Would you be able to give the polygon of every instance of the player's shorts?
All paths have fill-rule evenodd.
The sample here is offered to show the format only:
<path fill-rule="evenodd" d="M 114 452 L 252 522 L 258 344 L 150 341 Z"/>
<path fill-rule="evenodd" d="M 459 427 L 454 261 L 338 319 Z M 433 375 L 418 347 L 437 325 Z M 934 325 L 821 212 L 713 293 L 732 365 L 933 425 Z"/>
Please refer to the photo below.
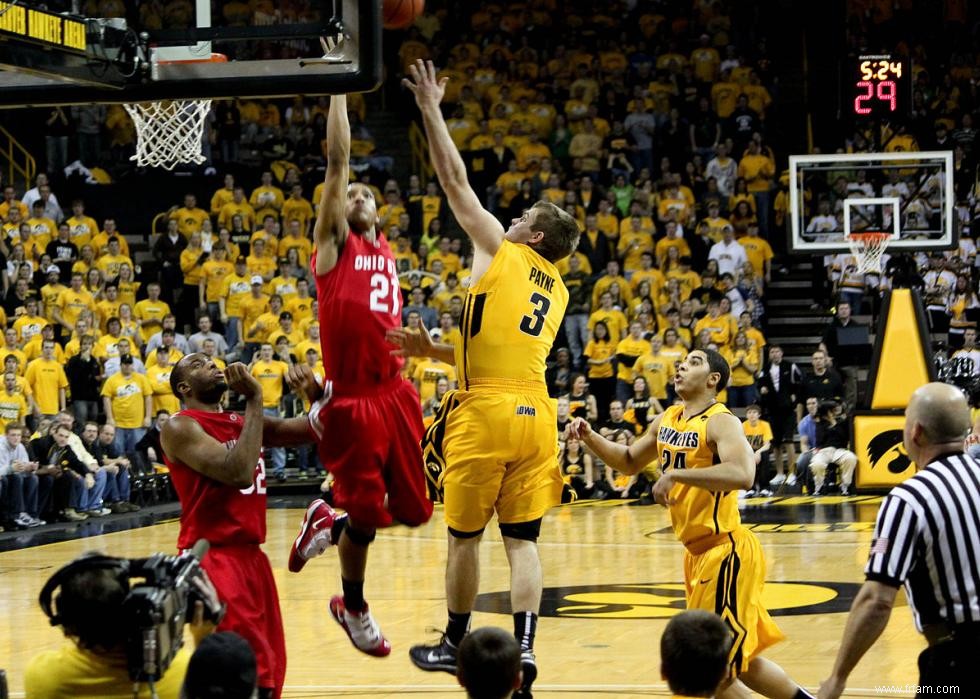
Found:
<path fill-rule="evenodd" d="M 310 414 L 310 419 L 318 436 L 318 449 L 322 464 L 334 477 L 334 505 L 348 512 L 354 525 L 377 528 L 390 526 L 394 521 L 411 526 L 423 525 L 431 517 L 432 505 L 427 493 L 420 443 L 423 433 L 419 396 L 412 384 L 400 378 L 387 384 L 356 394 L 339 392 L 335 383 L 333 398 Z"/>
<path fill-rule="evenodd" d="M 740 528 L 732 532 L 696 542 L 689 546 L 684 561 L 687 608 L 707 610 L 718 614 L 734 633 L 734 641 L 729 657 L 729 676 L 733 677 L 747 669 L 750 661 L 770 646 L 784 639 L 784 635 L 772 620 L 761 599 L 766 568 L 763 551 L 756 536 L 750 531 Z"/>
<path fill-rule="evenodd" d="M 469 390 L 450 391 L 445 397 L 435 420 L 427 432 L 425 443 L 427 471 L 432 474 L 434 461 L 445 465 L 438 479 L 438 488 L 443 491 L 446 524 L 452 529 L 463 532 L 474 532 L 483 529 L 496 511 L 500 523 L 517 524 L 539 519 L 552 507 L 560 503 L 563 484 L 558 464 L 557 404 L 542 388 L 524 383 L 495 381 L 485 383 L 473 379 Z"/>
<path fill-rule="evenodd" d="M 234 631 L 248 641 L 256 656 L 259 688 L 274 688 L 276 697 L 281 696 L 286 672 L 286 648 L 278 594 L 269 560 L 258 545 L 237 545 L 233 546 L 212 546 L 202 561 L 202 566 L 217 590 L 219 599 L 227 605 L 225 617 L 216 629 L 220 631 Z"/>

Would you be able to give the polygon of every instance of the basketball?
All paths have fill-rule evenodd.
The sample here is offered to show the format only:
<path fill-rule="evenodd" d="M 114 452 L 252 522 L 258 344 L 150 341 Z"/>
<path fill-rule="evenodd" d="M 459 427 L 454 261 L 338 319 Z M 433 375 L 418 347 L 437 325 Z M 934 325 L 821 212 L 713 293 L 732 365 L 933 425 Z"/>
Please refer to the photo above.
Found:
<path fill-rule="evenodd" d="M 424 0 L 383 0 L 383 27 L 386 29 L 403 29 L 409 26 L 417 16 L 423 12 L 424 8 Z"/>

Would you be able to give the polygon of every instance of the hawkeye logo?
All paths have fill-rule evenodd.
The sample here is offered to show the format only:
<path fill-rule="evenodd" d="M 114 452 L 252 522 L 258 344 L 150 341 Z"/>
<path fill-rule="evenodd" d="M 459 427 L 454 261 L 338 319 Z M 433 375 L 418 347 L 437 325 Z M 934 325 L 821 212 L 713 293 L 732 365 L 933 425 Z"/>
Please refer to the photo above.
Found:
<path fill-rule="evenodd" d="M 889 472 L 895 474 L 904 473 L 911 465 L 911 461 L 905 450 L 903 443 L 903 430 L 887 430 L 877 435 L 868 443 L 867 452 L 872 470 L 880 464 L 886 465 Z"/>
<path fill-rule="evenodd" d="M 684 584 L 671 582 L 544 588 L 539 616 L 549 617 L 595 619 L 662 619 L 672 617 L 686 609 Z M 857 583 L 821 582 L 795 582 L 766 582 L 761 601 L 773 617 L 847 612 L 861 586 Z M 479 594 L 476 603 L 476 610 L 487 613 L 510 614 L 510 592 Z M 698 580 L 695 584 L 713 584 L 712 580 Z"/>

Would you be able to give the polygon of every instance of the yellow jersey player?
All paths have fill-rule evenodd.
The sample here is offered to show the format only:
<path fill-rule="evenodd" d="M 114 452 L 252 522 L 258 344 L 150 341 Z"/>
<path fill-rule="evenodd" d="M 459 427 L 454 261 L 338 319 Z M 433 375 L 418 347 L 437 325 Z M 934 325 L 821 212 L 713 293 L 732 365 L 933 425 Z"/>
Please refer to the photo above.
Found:
<path fill-rule="evenodd" d="M 506 230 L 482 205 L 467 181 L 466 169 L 439 109 L 447 79 L 437 80 L 433 64 L 419 61 L 410 66 L 411 80 L 405 79 L 422 113 L 434 168 L 454 215 L 474 244 L 471 279 L 461 320 L 462 341 L 455 345 L 434 345 L 425 332 L 414 336 L 395 329 L 389 336 L 405 353 L 422 354 L 456 364 L 461 390 L 448 392 L 425 439 L 441 452 L 446 467 L 440 477 L 449 536 L 446 584 L 449 621 L 440 643 L 413 646 L 409 657 L 421 670 L 455 672 L 457 649 L 466 632 L 479 586 L 479 545 L 484 529 L 496 510 L 511 571 L 511 595 L 516 637 L 522 648 L 523 684 L 514 697 L 530 697 L 530 687 L 537 674 L 533 644 L 542 589 L 541 568 L 536 542 L 544 514 L 560 501 L 562 483 L 558 467 L 557 403 L 548 396 L 544 376 L 546 359 L 563 318 L 569 294 L 554 263 L 570 255 L 578 244 L 579 228 L 573 217 L 550 202 L 537 202 Z"/>
<path fill-rule="evenodd" d="M 687 550 L 684 565 L 687 609 L 702 609 L 718 614 L 730 629 L 734 637 L 728 660 L 728 678 L 716 696 L 723 699 L 745 696 L 738 679 L 758 694 L 775 699 L 812 699 L 811 695 L 793 682 L 779 666 L 761 657 L 762 651 L 785 638 L 761 603 L 766 563 L 756 535 L 742 527 L 738 507 L 738 490 L 753 486 L 756 462 L 739 420 L 716 397 L 731 377 L 728 363 L 720 353 L 710 350 L 694 350 L 678 365 L 673 383 L 682 403 L 670 407 L 653 421 L 649 430 L 629 447 L 613 443 L 592 431 L 587 421 L 577 417 L 567 428 L 569 437 L 581 439 L 591 451 L 615 470 L 634 475 L 659 457 L 663 473 L 653 489 L 654 500 L 667 506 L 675 534 Z"/>

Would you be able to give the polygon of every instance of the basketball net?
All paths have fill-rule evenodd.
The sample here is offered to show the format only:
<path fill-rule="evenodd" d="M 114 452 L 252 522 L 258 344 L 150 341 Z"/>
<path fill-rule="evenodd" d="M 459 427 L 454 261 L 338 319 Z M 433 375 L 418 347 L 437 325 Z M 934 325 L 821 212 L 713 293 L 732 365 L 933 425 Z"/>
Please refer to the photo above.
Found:
<path fill-rule="evenodd" d="M 129 104 L 123 105 L 135 124 L 137 137 L 136 154 L 130 157 L 141 166 L 163 167 L 169 171 L 182 164 L 202 164 L 206 159 L 202 153 L 202 140 L 204 125 L 211 108 L 211 99 L 196 100 L 178 100 Z"/>
<path fill-rule="evenodd" d="M 873 273 L 882 274 L 881 263 L 882 256 L 892 237 L 890 234 L 881 232 L 852 232 L 847 239 L 852 254 L 856 260 L 858 273 L 863 274 Z"/>

